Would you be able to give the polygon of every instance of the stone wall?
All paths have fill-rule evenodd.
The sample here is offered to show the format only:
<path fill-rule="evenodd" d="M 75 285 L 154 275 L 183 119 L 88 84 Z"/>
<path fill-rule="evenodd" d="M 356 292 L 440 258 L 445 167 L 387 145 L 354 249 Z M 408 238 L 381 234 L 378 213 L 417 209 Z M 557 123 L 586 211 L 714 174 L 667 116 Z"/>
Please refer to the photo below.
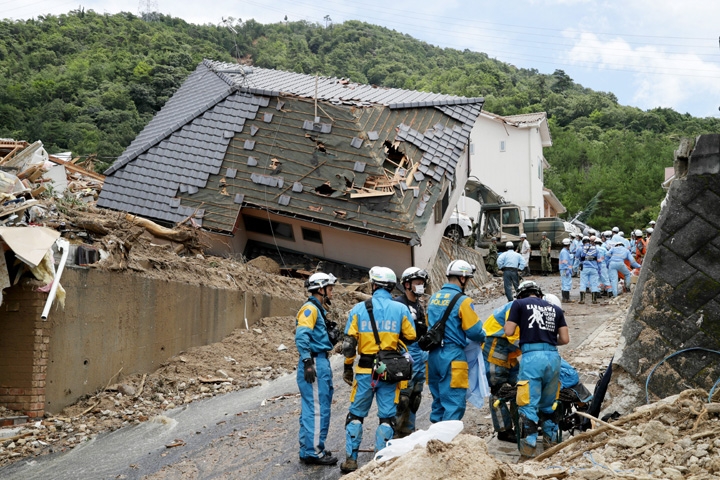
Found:
<path fill-rule="evenodd" d="M 636 403 L 645 403 L 644 385 L 652 369 L 665 358 L 681 350 L 694 348 L 698 350 L 683 352 L 666 361 L 655 370 L 648 385 L 651 402 L 655 396 L 663 398 L 689 388 L 703 388 L 709 391 L 720 376 L 720 355 L 706 350 L 720 350 L 720 135 L 706 135 L 698 137 L 696 145 L 689 157 L 676 151 L 675 176 L 652 236 L 614 360 L 619 376 L 629 375 L 641 388 L 634 391 L 641 396 Z"/>

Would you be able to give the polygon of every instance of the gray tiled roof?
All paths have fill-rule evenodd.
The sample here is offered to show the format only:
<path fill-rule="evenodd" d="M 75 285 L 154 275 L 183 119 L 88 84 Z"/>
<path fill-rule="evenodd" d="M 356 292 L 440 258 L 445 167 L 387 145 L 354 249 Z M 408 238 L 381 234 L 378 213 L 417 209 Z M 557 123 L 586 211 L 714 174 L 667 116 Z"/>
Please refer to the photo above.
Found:
<path fill-rule="evenodd" d="M 241 207 L 279 208 L 291 215 L 310 216 L 315 220 L 408 240 L 421 235 L 433 212 L 431 207 L 440 195 L 442 177 L 452 178 L 484 101 L 447 95 L 353 84 L 334 78 L 318 77 L 318 99 L 329 113 L 319 123 L 312 122 L 312 104 L 301 98 L 315 96 L 315 76 L 255 68 L 249 74 L 243 67 L 204 60 L 110 169 L 97 205 L 174 223 L 193 215 L 208 228 L 231 232 Z M 352 199 L 345 193 L 350 178 L 360 187 L 369 176 L 384 176 L 385 143 L 399 141 L 404 154 L 420 165 L 410 178 L 415 182 L 412 195 L 405 195 L 411 184 L 401 184 L 393 195 L 379 200 Z M 327 181 L 328 195 L 315 193 Z M 316 140 L 329 151 L 314 149 Z M 349 109 L 355 105 L 369 108 Z"/>
<path fill-rule="evenodd" d="M 277 96 L 281 93 L 295 95 L 308 98 L 315 98 L 316 92 L 318 100 L 340 103 L 365 105 L 376 104 L 387 106 L 392 109 L 399 108 L 413 108 L 433 106 L 452 105 L 483 104 L 483 98 L 471 98 L 449 95 L 375 86 L 350 82 L 334 77 L 317 77 L 310 75 L 254 67 L 244 69 L 235 64 L 216 62 L 206 60 L 203 65 L 223 73 L 228 81 L 248 92 L 263 95 Z M 245 69 L 253 71 L 250 73 L 243 73 Z"/>

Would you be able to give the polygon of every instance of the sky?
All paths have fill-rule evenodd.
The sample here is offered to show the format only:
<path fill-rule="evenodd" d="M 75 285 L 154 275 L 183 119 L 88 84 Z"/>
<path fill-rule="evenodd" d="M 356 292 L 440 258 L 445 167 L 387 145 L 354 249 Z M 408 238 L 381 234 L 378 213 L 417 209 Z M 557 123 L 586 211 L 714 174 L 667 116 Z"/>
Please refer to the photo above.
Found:
<path fill-rule="evenodd" d="M 698 117 L 720 117 L 720 28 L 717 21 L 720 17 L 720 0 L 517 0 L 501 1 L 463 0 L 396 0 L 390 2 L 379 0 L 341 0 L 321 2 L 309 0 L 214 0 L 207 2 L 191 0 L 0 0 L 4 18 L 19 20 L 45 15 L 66 13 L 79 7 L 101 13 L 156 11 L 197 24 L 221 24 L 228 18 L 247 20 L 252 18 L 261 23 L 304 20 L 321 24 L 358 20 L 386 27 L 441 47 L 483 52 L 496 59 L 523 68 L 533 68 L 542 73 L 551 73 L 558 69 L 564 70 L 575 82 L 594 90 L 614 93 L 621 104 L 646 109 L 666 107 Z"/>

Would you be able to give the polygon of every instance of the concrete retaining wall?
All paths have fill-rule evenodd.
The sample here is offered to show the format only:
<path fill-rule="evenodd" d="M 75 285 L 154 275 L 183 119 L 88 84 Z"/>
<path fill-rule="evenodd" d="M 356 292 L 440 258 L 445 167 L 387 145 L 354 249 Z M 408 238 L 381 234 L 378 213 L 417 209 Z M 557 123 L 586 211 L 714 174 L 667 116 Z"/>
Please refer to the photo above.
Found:
<path fill-rule="evenodd" d="M 673 182 L 652 237 L 614 361 L 643 388 L 651 369 L 666 357 L 681 350 L 695 347 L 720 351 L 720 135 L 705 135 L 700 137 L 689 159 L 680 157 L 676 159 L 676 175 L 687 175 Z M 681 353 L 666 362 L 653 373 L 649 385 L 650 393 L 662 398 L 692 387 L 710 389 L 720 376 L 720 355 L 700 350 Z M 644 404 L 644 390 L 641 399 Z"/>
<path fill-rule="evenodd" d="M 67 292 L 65 309 L 52 309 L 46 322 L 42 322 L 39 340 L 42 349 L 43 336 L 49 337 L 45 347 L 47 360 L 44 390 L 44 408 L 50 412 L 57 412 L 80 397 L 105 386 L 110 378 L 122 367 L 124 374 L 152 371 L 168 358 L 186 349 L 219 341 L 236 328 L 244 326 L 245 308 L 249 325 L 266 316 L 294 315 L 301 302 L 262 294 L 247 294 L 247 304 L 244 292 L 150 279 L 135 275 L 108 272 L 95 269 L 68 268 L 63 275 L 62 283 Z M 19 324 L 36 327 L 46 294 L 35 292 L 27 285 L 8 288 L 0 325 Z M 33 378 L 6 379 L 0 374 L 0 388 L 30 388 Z M 32 366 L 24 356 L 17 361 L 23 364 L 17 368 L 32 374 Z M 0 352 L 0 366 L 10 361 L 6 352 Z M 7 311 L 6 305 L 17 305 L 17 311 Z M 38 301 L 29 301 L 28 296 L 37 297 Z M 35 329 L 29 328 L 28 335 L 35 334 Z M 37 343 L 32 335 L 27 341 Z"/>

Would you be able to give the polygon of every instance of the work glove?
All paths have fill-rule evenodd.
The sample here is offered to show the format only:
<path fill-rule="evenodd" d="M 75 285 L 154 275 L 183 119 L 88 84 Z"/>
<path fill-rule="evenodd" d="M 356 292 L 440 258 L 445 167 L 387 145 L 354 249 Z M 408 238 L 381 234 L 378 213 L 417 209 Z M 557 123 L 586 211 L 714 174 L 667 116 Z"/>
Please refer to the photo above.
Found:
<path fill-rule="evenodd" d="M 354 378 L 354 373 L 353 364 L 345 364 L 344 367 L 343 379 L 348 385 L 352 386 Z"/>
<path fill-rule="evenodd" d="M 312 358 L 308 358 L 303 360 L 303 368 L 304 378 L 307 383 L 313 383 L 316 378 L 316 373 L 314 363 Z"/>

